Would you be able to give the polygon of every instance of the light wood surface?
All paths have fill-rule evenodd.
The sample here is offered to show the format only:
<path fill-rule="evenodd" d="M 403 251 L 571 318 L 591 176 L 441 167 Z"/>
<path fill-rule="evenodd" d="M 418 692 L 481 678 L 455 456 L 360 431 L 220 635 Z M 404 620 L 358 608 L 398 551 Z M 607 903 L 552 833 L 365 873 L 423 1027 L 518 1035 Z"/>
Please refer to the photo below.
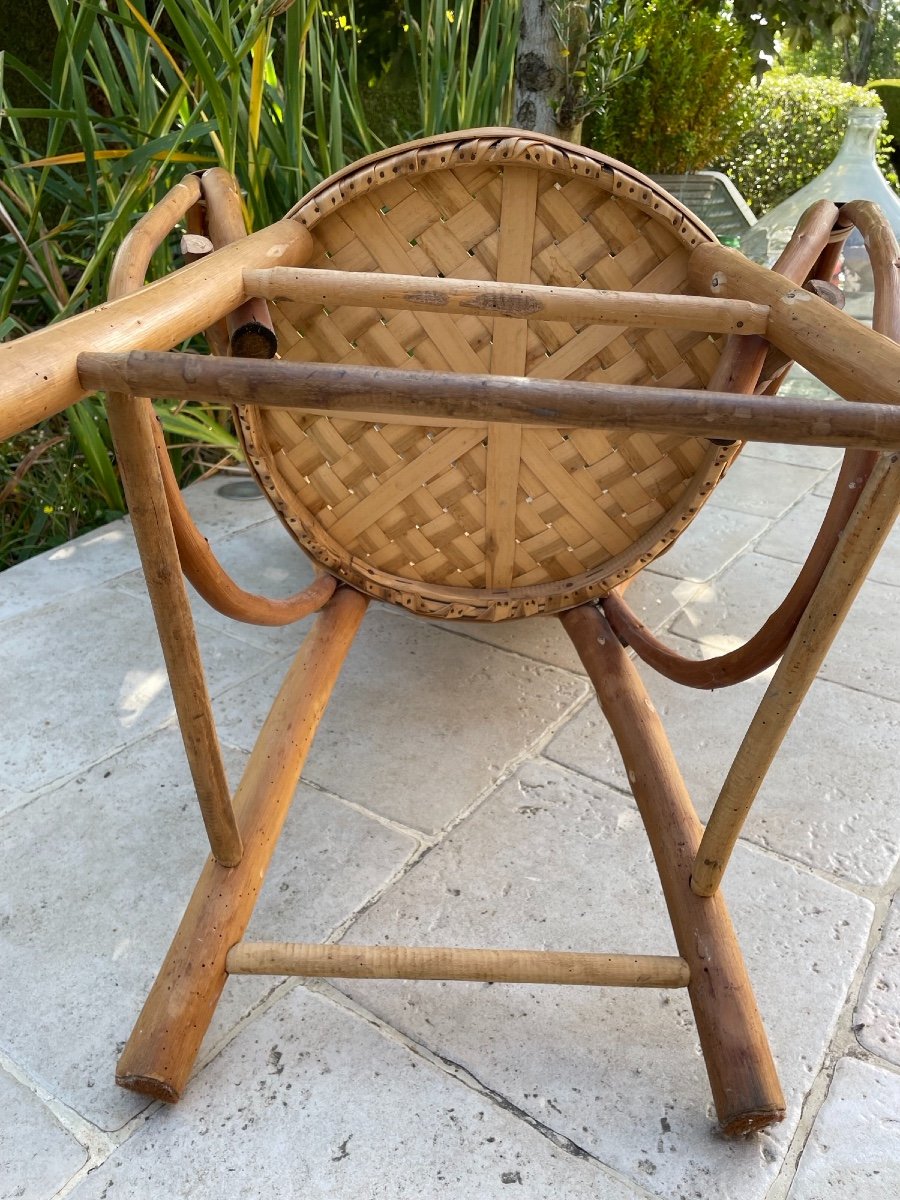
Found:
<path fill-rule="evenodd" d="M 80 400 L 85 394 L 74 365 L 78 354 L 86 349 L 109 352 L 136 349 L 165 350 L 198 333 L 243 302 L 244 296 L 243 267 L 301 263 L 309 252 L 310 238 L 302 226 L 292 221 L 281 221 L 180 269 L 133 294 L 100 305 L 70 319 L 0 345 L 0 377 L 4 381 L 0 401 L 0 440 L 6 439 Z"/>
<path fill-rule="evenodd" d="M 179 722 L 182 738 L 210 847 L 217 862 L 234 866 L 242 856 L 242 844 L 234 813 L 190 605 L 181 571 L 175 569 L 178 559 L 175 536 L 166 495 L 165 477 L 173 475 L 165 446 L 157 447 L 158 424 L 149 399 L 135 398 L 112 389 L 106 396 L 107 416 Z M 196 176 L 189 176 L 138 222 L 117 252 L 110 276 L 110 297 L 113 301 L 132 293 L 142 285 L 150 259 L 169 229 L 199 200 L 200 190 Z"/>
<path fill-rule="evenodd" d="M 759 1129 L 784 1118 L 785 1104 L 763 1025 L 725 903 L 720 894 L 705 900 L 691 892 L 690 875 L 702 831 L 656 711 L 632 662 L 598 608 L 584 605 L 560 617 L 597 692 L 599 702 L 613 732 L 650 841 L 680 955 L 687 961 L 690 973 L 689 993 L 719 1121 L 725 1134 L 736 1135 Z"/>
<path fill-rule="evenodd" d="M 417 979 L 600 986 L 678 988 L 688 986 L 689 969 L 684 959 L 675 956 L 615 955 L 553 951 L 427 947 L 371 946 L 266 942 L 239 942 L 227 953 L 226 968 L 230 974 L 266 974 L 314 977 Z"/>
<path fill-rule="evenodd" d="M 271 268 L 244 271 L 244 280 L 248 294 L 276 301 L 300 301 L 332 308 L 339 304 L 393 310 L 436 312 L 451 314 L 618 325 L 637 328 L 671 328 L 740 335 L 765 334 L 769 310 L 763 305 L 741 300 L 721 301 L 703 297 L 540 285 L 521 282 L 455 279 L 315 269 Z M 527 178 L 536 183 L 536 175 L 528 173 Z"/>
<path fill-rule="evenodd" d="M 246 852 L 238 865 L 227 869 L 211 858 L 204 868 L 166 958 L 117 1066 L 117 1081 L 122 1086 L 172 1103 L 180 1097 L 227 977 L 225 963 L 227 952 L 244 934 L 285 819 L 314 734 L 367 605 L 365 596 L 342 587 L 322 610 L 288 672 L 250 757 L 234 800 Z"/>
<path fill-rule="evenodd" d="M 900 347 L 888 338 L 859 324 L 853 317 L 727 247 L 709 244 L 696 246 L 690 259 L 689 278 L 694 289 L 700 294 L 736 299 L 753 298 L 771 308 L 766 337 L 789 357 L 803 365 L 840 396 L 852 401 L 900 404 Z"/>

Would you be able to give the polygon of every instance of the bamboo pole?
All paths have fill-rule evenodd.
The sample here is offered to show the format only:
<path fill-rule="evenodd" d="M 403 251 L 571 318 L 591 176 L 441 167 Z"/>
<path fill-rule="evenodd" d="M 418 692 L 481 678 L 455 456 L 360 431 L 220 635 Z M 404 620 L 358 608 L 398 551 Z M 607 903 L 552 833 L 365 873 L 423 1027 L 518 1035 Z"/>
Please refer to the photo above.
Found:
<path fill-rule="evenodd" d="M 264 263 L 296 263 L 308 257 L 312 239 L 304 227 L 286 219 L 184 267 L 132 294 L 100 306 L 0 346 L 0 378 L 3 387 L 0 402 L 0 440 L 5 440 L 77 402 L 87 393 L 79 381 L 75 363 L 77 355 L 85 349 L 110 352 L 138 349 L 166 350 L 209 326 L 244 301 L 243 268 Z"/>
<path fill-rule="evenodd" d="M 145 421 L 152 431 L 167 507 L 182 570 L 203 599 L 218 611 L 233 619 L 265 626 L 280 626 L 292 623 L 320 609 L 333 592 L 337 582 L 324 574 L 296 595 L 279 600 L 257 595 L 239 587 L 220 565 L 187 508 L 173 472 L 162 432 L 152 413 L 149 398 L 135 398 L 129 402 L 130 418 L 114 411 L 112 419 L 119 429 L 119 442 L 125 447 L 122 423 Z M 141 288 L 153 254 L 175 223 L 186 216 L 190 225 L 196 225 L 202 191 L 199 177 L 193 173 L 176 186 L 147 214 L 141 218 L 120 247 L 112 268 L 110 290 L 113 299 Z M 154 608 L 166 615 L 165 628 L 160 621 L 160 631 L 180 621 L 184 645 L 193 638 L 193 624 L 181 583 L 169 575 L 162 581 L 158 579 L 161 556 L 156 553 L 144 567 L 151 595 L 163 588 L 169 596 Z M 195 752 L 187 751 L 199 797 L 228 794 L 214 729 L 208 730 Z M 154 495 L 150 537 L 158 541 L 165 523 L 158 482 L 151 482 L 152 468 L 144 464 L 142 481 L 135 490 L 144 502 Z M 217 218 L 216 233 L 221 239 L 238 233 L 234 221 L 222 223 L 222 215 L 233 218 L 231 207 L 237 198 L 239 229 L 244 229 L 236 190 L 230 189 L 224 200 L 213 195 L 211 205 Z M 166 659 L 174 664 L 175 677 L 193 677 L 202 692 L 207 688 L 197 658 L 190 671 L 182 654 L 175 649 Z M 214 248 L 210 239 L 195 232 L 182 238 L 182 251 L 196 258 L 211 253 Z M 208 701 L 182 728 L 193 730 L 212 723 Z M 145 452 L 149 444 L 146 430 L 132 434 Z M 215 327 L 206 331 L 207 340 L 216 341 Z M 117 398 L 114 392 L 107 408 L 117 409 Z M 170 635 L 161 633 L 164 644 Z"/>
<path fill-rule="evenodd" d="M 667 678 L 686 686 L 708 690 L 749 680 L 776 662 L 785 649 L 813 593 L 876 460 L 877 451 L 847 449 L 830 504 L 810 552 L 788 594 L 755 635 L 737 649 L 709 659 L 685 658 L 654 636 L 624 602 L 618 589 L 603 601 L 604 614 L 618 637 L 633 649 L 640 658 Z M 848 207 L 841 211 L 831 201 L 821 200 L 806 210 L 772 270 L 798 285 L 824 271 L 830 279 L 835 258 L 851 227 L 838 225 Z M 709 387 L 745 391 L 764 390 L 770 395 L 777 391 L 778 375 L 771 382 L 764 373 L 761 385 L 757 379 L 767 369 L 771 354 L 784 358 L 780 351 L 771 351 L 763 338 L 729 339 Z M 888 282 L 876 266 L 879 292 L 884 290 Z M 879 262 L 891 261 L 882 254 Z"/>
<path fill-rule="evenodd" d="M 866 576 L 900 510 L 900 473 L 896 456 L 883 456 L 873 471 L 845 532 L 838 551 L 834 553 L 752 720 L 726 778 L 698 849 L 692 873 L 692 887 L 697 896 L 710 897 L 717 891 L 740 832 L 761 785 Z"/>
<path fill-rule="evenodd" d="M 858 324 L 852 317 L 769 270 L 745 259 L 738 251 L 709 243 L 696 246 L 689 259 L 688 278 L 692 289 L 699 293 L 730 299 L 751 297 L 770 306 L 770 314 L 766 337 L 783 352 L 815 374 L 824 383 L 849 401 L 900 402 L 900 347 L 889 338 Z"/>
<path fill-rule="evenodd" d="M 84 387 L 176 396 L 180 398 L 299 409 L 313 413 L 336 413 L 369 420 L 408 418 L 426 423 L 478 424 L 505 422 L 539 425 L 680 432 L 700 437 L 788 442 L 805 445 L 900 446 L 900 405 L 867 404 L 622 385 L 417 371 L 334 364 L 220 360 L 206 356 L 138 351 L 122 354 L 81 353 L 77 367 Z"/>
<path fill-rule="evenodd" d="M 266 974 L 329 978 L 386 978 L 600 986 L 676 988 L 688 986 L 689 967 L 682 957 L 670 956 L 603 954 L 548 951 L 430 947 L 364 946 L 340 944 L 313 944 L 262 942 L 238 942 L 227 954 L 226 969 L 231 974 Z"/>
<path fill-rule="evenodd" d="M 201 187 L 206 209 L 206 220 L 209 236 L 216 249 L 244 239 L 247 233 L 237 181 L 232 174 L 218 167 L 202 172 Z M 277 339 L 267 305 L 263 299 L 248 298 L 227 314 L 226 322 L 232 356 L 267 359 L 277 353 Z"/>
<path fill-rule="evenodd" d="M 740 832 L 765 776 L 854 599 L 900 511 L 900 471 L 896 456 L 880 455 L 873 464 L 868 456 L 847 454 L 828 516 L 832 514 L 843 481 L 848 494 L 852 486 L 849 477 L 858 466 L 865 486 L 855 493 L 860 498 L 848 515 L 839 543 L 833 548 L 791 640 L 746 733 L 713 810 L 696 857 L 691 884 L 697 895 L 710 896 L 717 890 Z M 843 207 L 841 218 L 860 227 L 872 264 L 875 287 L 874 323 L 878 332 L 895 345 L 900 341 L 900 245 L 878 206 L 867 202 L 854 202 Z"/>
<path fill-rule="evenodd" d="M 108 393 L 106 411 L 173 696 L 185 751 L 212 853 L 226 867 L 240 862 L 242 847 L 232 803 L 190 605 L 178 561 L 178 552 L 165 491 L 164 474 L 172 472 L 164 444 L 161 457 L 156 444 L 157 424 L 149 399 L 134 399 L 120 392 Z M 111 272 L 110 296 L 113 301 L 136 290 L 143 282 L 150 259 L 167 231 L 200 199 L 199 181 L 190 175 L 139 221 L 118 250 Z"/>
<path fill-rule="evenodd" d="M 312 739 L 368 603 L 365 596 L 342 586 L 321 612 L 292 664 L 253 749 L 234 801 L 246 850 L 239 865 L 226 869 L 210 858 L 205 865 L 169 951 L 117 1066 L 117 1082 L 123 1087 L 174 1103 L 180 1097 L 227 977 L 225 966 L 227 951 L 244 935 L 285 819 Z"/>
<path fill-rule="evenodd" d="M 414 276 L 383 273 L 279 268 L 245 270 L 244 281 L 248 294 L 276 301 L 296 301 L 319 304 L 331 310 L 340 305 L 393 310 L 439 312 L 461 315 L 620 325 L 629 327 L 698 330 L 716 334 L 765 334 L 769 314 L 766 306 L 743 300 L 723 302 L 703 297 L 649 293 L 561 287 L 514 282 Z"/>
<path fill-rule="evenodd" d="M 651 845 L 680 954 L 688 964 L 690 975 L 689 992 L 719 1120 L 726 1136 L 743 1134 L 783 1119 L 784 1099 L 750 983 L 723 898 L 700 899 L 690 889 L 690 873 L 702 831 L 657 714 L 630 659 L 597 607 L 584 605 L 560 616 L 596 690 L 599 702 L 615 736 Z"/>

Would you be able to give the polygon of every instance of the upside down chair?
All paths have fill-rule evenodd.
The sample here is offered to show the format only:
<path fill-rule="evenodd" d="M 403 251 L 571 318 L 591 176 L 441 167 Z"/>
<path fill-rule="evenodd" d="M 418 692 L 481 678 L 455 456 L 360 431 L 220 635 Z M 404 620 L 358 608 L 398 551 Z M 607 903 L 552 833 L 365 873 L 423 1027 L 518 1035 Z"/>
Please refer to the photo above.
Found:
<path fill-rule="evenodd" d="M 186 177 L 137 225 L 119 250 L 108 304 L 3 347 L 2 437 L 103 389 L 186 750 L 212 852 L 119 1064 L 119 1084 L 172 1102 L 179 1099 L 229 973 L 687 987 L 722 1130 L 737 1135 L 782 1119 L 785 1101 L 719 885 L 753 798 L 900 505 L 900 290 L 897 243 L 874 205 L 819 203 L 807 212 L 772 271 L 718 244 L 707 228 L 651 180 L 594 152 L 517 130 L 492 129 L 436 137 L 377 154 L 324 181 L 272 227 L 247 235 L 235 181 L 218 169 Z M 315 730 L 367 606 L 373 600 L 402 606 L 423 618 L 497 622 L 556 613 L 576 647 L 619 745 L 657 866 L 677 945 L 678 956 L 247 942 L 244 935 Z M 845 447 L 844 461 L 821 529 L 789 595 L 746 645 L 708 661 L 686 660 L 652 636 L 627 606 L 626 583 L 668 548 L 694 518 L 747 439 Z M 283 523 L 318 568 L 314 583 L 290 599 L 272 600 L 243 591 L 226 575 L 184 508 L 150 404 L 152 396 L 232 403 L 249 467 Z M 227 786 L 183 576 L 207 602 L 237 620 L 280 626 L 319 612 L 282 684 L 233 799 Z M 703 829 L 627 650 L 688 688 L 723 688 L 778 664 Z M 832 281 L 843 241 L 854 224 L 866 237 L 877 287 L 873 331 L 846 316 Z M 835 391 L 832 400 L 780 399 L 776 388 L 795 359 Z M 142 287 L 153 250 L 182 222 L 187 266 Z M 171 348 L 203 330 L 213 354 L 177 353 Z"/>

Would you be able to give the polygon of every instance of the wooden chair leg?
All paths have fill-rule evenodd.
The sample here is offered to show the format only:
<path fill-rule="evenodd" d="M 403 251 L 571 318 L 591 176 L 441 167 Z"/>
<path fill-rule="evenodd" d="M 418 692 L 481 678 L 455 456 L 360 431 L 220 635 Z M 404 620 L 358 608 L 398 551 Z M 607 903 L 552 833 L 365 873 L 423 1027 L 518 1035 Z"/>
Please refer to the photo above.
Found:
<path fill-rule="evenodd" d="M 246 850 L 237 866 L 224 867 L 212 857 L 207 861 L 166 958 L 117 1066 L 117 1082 L 123 1087 L 174 1103 L 181 1095 L 226 980 L 226 955 L 246 930 L 314 734 L 369 601 L 363 595 L 342 586 L 321 612 L 290 668 L 251 755 L 234 801 Z"/>
<path fill-rule="evenodd" d="M 768 1042 L 724 900 L 720 895 L 704 900 L 692 893 L 689 878 L 702 831 L 658 716 L 634 667 L 600 610 L 589 604 L 562 614 L 560 618 L 596 689 L 600 705 L 614 733 L 651 844 L 678 948 L 690 969 L 689 992 L 719 1121 L 725 1135 L 740 1135 L 783 1119 L 785 1105 Z"/>
<path fill-rule="evenodd" d="M 851 517 L 769 685 L 738 750 L 704 832 L 692 872 L 692 888 L 698 896 L 709 897 L 717 890 L 736 842 L 757 793 L 864 580 L 893 525 L 900 506 L 900 469 L 895 456 L 885 455 L 879 459 Z"/>
<path fill-rule="evenodd" d="M 107 398 L 107 414 L 128 501 L 128 505 L 166 664 L 185 749 L 212 852 L 218 861 L 227 866 L 240 862 L 242 848 L 215 726 L 190 604 L 181 569 L 152 427 L 155 420 L 150 402 L 110 392 Z"/>

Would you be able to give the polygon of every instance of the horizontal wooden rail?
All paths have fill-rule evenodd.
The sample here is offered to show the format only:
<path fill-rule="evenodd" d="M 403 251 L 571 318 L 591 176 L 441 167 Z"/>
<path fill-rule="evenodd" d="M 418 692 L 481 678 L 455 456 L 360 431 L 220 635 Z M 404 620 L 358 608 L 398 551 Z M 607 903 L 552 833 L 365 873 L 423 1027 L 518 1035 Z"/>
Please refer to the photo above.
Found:
<path fill-rule="evenodd" d="M 270 269 L 248 269 L 243 273 L 247 295 L 277 301 L 300 301 L 332 308 L 342 305 L 392 310 L 440 312 L 463 315 L 609 324 L 645 328 L 672 328 L 741 335 L 765 334 L 769 314 L 767 306 L 745 301 L 724 301 L 702 297 L 594 289 L 589 283 L 582 288 L 332 270 L 275 267 Z"/>
<path fill-rule="evenodd" d="M 431 424 L 507 422 L 568 428 L 620 428 L 661 433 L 676 431 L 700 437 L 830 446 L 900 448 L 900 405 L 850 403 L 845 401 L 737 395 L 733 393 L 444 373 L 342 365 L 219 359 L 196 355 L 136 351 L 124 354 L 83 353 L 77 358 L 82 387 L 188 399 L 294 408 L 316 413 L 334 412 L 366 420 L 411 419 Z"/>
<path fill-rule="evenodd" d="M 690 974 L 686 961 L 678 956 L 616 955 L 551 951 L 425 947 L 372 946 L 262 942 L 240 942 L 231 948 L 226 959 L 226 970 L 231 974 L 269 974 L 329 978 L 382 978 L 609 986 L 676 988 L 688 986 Z"/>

